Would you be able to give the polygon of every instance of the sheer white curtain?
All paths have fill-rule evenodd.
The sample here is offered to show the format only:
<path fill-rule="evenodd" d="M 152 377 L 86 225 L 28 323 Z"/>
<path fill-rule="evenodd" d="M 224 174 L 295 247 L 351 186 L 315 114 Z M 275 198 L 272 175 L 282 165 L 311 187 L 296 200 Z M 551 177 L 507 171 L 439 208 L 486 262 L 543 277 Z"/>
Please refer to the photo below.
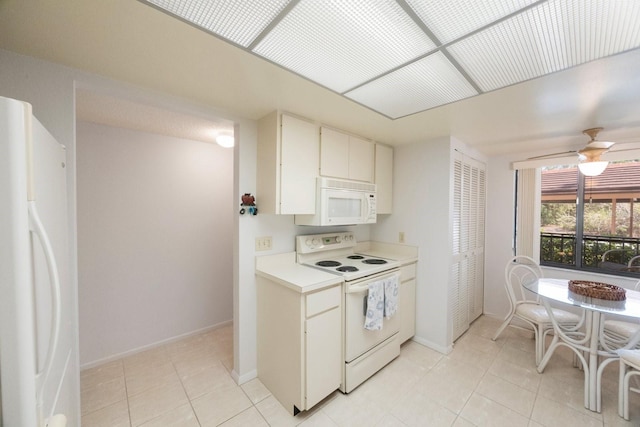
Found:
<path fill-rule="evenodd" d="M 525 255 L 539 261 L 540 249 L 540 208 L 541 186 L 541 174 L 539 168 L 517 169 L 517 202 L 516 221 L 516 255 Z"/>

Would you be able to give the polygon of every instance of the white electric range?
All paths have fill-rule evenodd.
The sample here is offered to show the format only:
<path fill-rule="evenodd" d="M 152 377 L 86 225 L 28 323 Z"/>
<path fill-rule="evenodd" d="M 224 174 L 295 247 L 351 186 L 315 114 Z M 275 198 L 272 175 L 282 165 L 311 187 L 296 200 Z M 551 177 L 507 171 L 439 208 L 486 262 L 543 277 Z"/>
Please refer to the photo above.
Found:
<path fill-rule="evenodd" d="M 347 282 L 394 269 L 399 268 L 399 262 L 392 260 L 353 252 L 357 242 L 352 232 L 338 232 L 336 233 L 297 236 L 296 245 L 297 259 L 299 263 L 343 276 Z"/>
<path fill-rule="evenodd" d="M 399 312 L 390 318 L 384 318 L 382 330 L 372 331 L 364 328 L 369 284 L 386 279 L 400 280 L 399 261 L 360 254 L 354 251 L 357 244 L 354 234 L 350 232 L 336 232 L 332 233 L 296 236 L 297 263 L 342 276 L 345 281 L 343 292 L 344 367 L 341 391 L 348 393 L 400 354 L 400 342 L 398 335 L 400 324 Z"/>

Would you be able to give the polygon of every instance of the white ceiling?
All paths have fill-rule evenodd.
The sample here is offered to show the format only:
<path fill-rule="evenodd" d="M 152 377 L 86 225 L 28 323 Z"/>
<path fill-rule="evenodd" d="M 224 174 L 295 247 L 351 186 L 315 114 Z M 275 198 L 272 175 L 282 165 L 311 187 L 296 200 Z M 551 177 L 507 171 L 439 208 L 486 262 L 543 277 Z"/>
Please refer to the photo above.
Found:
<path fill-rule="evenodd" d="M 138 1 L 132 0 L 103 1 L 99 0 L 40 1 L 2 0 L 0 4 L 0 48 L 40 58 L 84 70 L 212 108 L 228 118 L 236 116 L 257 119 L 276 109 L 290 111 L 342 129 L 393 145 L 421 142 L 450 135 L 490 156 L 514 152 L 545 153 L 582 147 L 589 140 L 580 132 L 587 128 L 601 126 L 600 138 L 620 142 L 637 142 L 640 138 L 640 50 L 636 49 L 443 106 L 395 120 L 390 119 L 315 83 Z"/>
<path fill-rule="evenodd" d="M 508 86 L 638 47 L 640 43 L 640 2 L 595 0 L 493 0 L 489 2 L 462 0 L 378 0 L 333 2 L 305 0 L 142 0 L 171 15 L 362 104 L 390 118 L 395 119 Z"/>

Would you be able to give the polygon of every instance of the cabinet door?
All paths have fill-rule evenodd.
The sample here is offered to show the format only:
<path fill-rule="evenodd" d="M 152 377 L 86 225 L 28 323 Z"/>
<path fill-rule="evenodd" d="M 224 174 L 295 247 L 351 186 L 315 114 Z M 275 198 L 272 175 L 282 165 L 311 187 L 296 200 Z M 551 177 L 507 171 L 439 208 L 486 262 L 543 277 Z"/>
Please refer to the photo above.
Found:
<path fill-rule="evenodd" d="M 399 297 L 399 313 L 401 316 L 401 323 L 399 335 L 400 341 L 402 343 L 415 335 L 415 326 L 416 306 L 415 302 L 416 284 L 416 279 L 411 279 L 401 284 L 401 291 Z"/>
<path fill-rule="evenodd" d="M 306 409 L 310 408 L 340 387 L 343 361 L 342 360 L 342 350 L 341 313 L 340 307 L 336 307 L 328 311 L 306 320 Z"/>
<path fill-rule="evenodd" d="M 320 175 L 348 179 L 349 175 L 349 136 L 331 129 L 323 127 L 321 131 Z"/>
<path fill-rule="evenodd" d="M 281 141 L 280 214 L 314 214 L 316 199 L 316 180 L 319 163 L 319 131 L 315 124 L 283 114 L 282 118 Z"/>
<path fill-rule="evenodd" d="M 349 179 L 369 182 L 373 182 L 374 170 L 374 143 L 367 140 L 351 136 L 349 139 Z"/>
<path fill-rule="evenodd" d="M 392 213 L 392 195 L 393 173 L 393 150 L 391 147 L 380 144 L 375 144 L 375 182 L 377 189 L 377 214 L 388 214 Z"/>

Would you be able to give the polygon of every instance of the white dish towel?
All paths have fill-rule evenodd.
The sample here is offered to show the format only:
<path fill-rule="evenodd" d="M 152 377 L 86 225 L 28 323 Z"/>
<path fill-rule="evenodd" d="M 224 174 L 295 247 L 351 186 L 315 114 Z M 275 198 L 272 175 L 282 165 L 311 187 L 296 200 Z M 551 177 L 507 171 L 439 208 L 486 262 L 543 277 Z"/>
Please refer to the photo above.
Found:
<path fill-rule="evenodd" d="M 391 318 L 397 311 L 398 304 L 399 284 L 399 275 L 395 275 L 391 277 L 383 280 L 384 284 L 384 317 Z"/>
<path fill-rule="evenodd" d="M 367 306 L 364 327 L 365 329 L 374 331 L 382 329 L 384 312 L 384 281 L 376 281 L 370 283 L 368 287 Z"/>

